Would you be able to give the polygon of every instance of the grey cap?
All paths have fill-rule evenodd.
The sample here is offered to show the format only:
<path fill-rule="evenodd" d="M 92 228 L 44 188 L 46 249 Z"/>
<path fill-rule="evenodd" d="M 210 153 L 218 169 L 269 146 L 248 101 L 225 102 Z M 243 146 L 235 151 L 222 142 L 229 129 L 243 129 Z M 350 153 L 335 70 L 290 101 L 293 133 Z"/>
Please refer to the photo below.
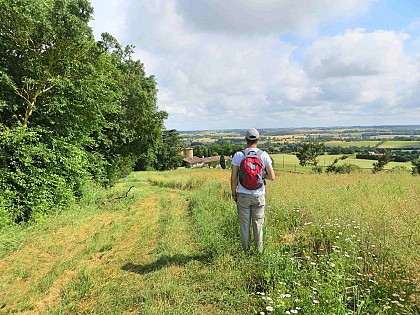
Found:
<path fill-rule="evenodd" d="M 252 128 L 252 129 L 247 130 L 245 138 L 249 140 L 256 140 L 260 138 L 259 133 L 256 129 Z"/>

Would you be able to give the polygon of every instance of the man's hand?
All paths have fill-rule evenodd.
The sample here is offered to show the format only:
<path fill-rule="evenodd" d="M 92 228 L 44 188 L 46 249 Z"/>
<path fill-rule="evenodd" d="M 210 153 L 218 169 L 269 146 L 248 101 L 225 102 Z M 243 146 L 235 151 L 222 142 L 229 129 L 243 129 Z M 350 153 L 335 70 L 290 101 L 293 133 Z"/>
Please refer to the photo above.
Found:
<path fill-rule="evenodd" d="M 232 193 L 232 198 L 235 202 L 236 204 L 237 200 L 237 194 L 236 193 Z"/>

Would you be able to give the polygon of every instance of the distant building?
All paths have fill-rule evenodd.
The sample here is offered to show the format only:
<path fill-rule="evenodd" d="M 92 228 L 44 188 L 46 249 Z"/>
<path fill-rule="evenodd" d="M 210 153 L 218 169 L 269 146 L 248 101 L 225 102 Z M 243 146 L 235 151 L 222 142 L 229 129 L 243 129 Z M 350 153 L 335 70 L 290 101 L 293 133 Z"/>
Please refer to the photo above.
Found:
<path fill-rule="evenodd" d="M 380 157 L 378 156 L 383 156 L 383 154 L 382 153 L 378 153 L 370 151 L 368 153 L 369 156 Z"/>
<path fill-rule="evenodd" d="M 201 168 L 210 167 L 211 164 L 215 164 L 220 167 L 220 156 L 203 157 L 199 157 L 193 156 L 193 149 L 191 148 L 186 148 L 185 150 L 184 148 L 184 153 L 183 166 L 193 168 Z M 233 159 L 229 156 L 225 156 L 225 161 L 226 161 Z"/>
<path fill-rule="evenodd" d="M 184 158 L 183 161 L 183 166 L 194 168 L 201 168 L 210 167 L 210 164 L 213 164 L 217 163 L 216 167 L 220 167 L 220 156 L 204 157 L 199 158 L 201 157 L 192 156 L 194 157 Z M 229 156 L 225 156 L 225 160 L 227 161 L 233 159 Z"/>

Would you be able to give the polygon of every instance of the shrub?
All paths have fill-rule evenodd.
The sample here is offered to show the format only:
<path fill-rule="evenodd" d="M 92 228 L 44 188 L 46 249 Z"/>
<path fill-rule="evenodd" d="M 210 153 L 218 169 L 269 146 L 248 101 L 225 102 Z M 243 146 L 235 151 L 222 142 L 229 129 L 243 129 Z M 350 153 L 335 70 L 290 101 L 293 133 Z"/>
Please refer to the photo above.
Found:
<path fill-rule="evenodd" d="M 3 198 L 2 203 L 3 211 L 0 211 L 0 221 L 9 221 L 20 222 L 33 220 L 37 221 L 47 214 L 68 205 L 74 197 L 80 196 L 82 187 L 88 177 L 87 159 L 83 150 L 75 146 L 56 139 L 48 139 L 48 134 L 38 131 L 30 131 L 20 128 L 0 132 L 0 191 Z"/>
<path fill-rule="evenodd" d="M 360 171 L 361 169 L 358 165 L 347 163 L 342 165 L 336 166 L 336 168 L 334 170 L 335 173 L 344 174 L 348 174 L 356 171 Z"/>
<path fill-rule="evenodd" d="M 412 161 L 412 173 L 413 175 L 417 175 L 420 174 L 420 158 L 416 159 L 418 160 Z"/>

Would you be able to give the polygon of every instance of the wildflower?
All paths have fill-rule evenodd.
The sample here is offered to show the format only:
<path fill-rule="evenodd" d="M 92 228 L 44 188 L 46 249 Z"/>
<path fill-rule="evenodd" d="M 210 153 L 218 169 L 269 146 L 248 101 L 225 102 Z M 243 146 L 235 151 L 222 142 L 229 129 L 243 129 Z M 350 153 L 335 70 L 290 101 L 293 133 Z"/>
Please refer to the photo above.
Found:
<path fill-rule="evenodd" d="M 333 263 L 330 263 L 331 268 L 332 267 L 333 267 L 337 266 Z"/>
<path fill-rule="evenodd" d="M 258 314 L 262 315 L 265 315 L 265 312 L 262 311 Z"/>
<path fill-rule="evenodd" d="M 311 262 L 310 264 L 314 266 L 316 265 L 316 262 Z"/>
<path fill-rule="evenodd" d="M 296 310 L 301 310 L 301 308 L 300 307 L 296 307 Z"/>
<path fill-rule="evenodd" d="M 317 300 L 313 300 L 313 304 L 319 304 L 319 301 Z"/>
<path fill-rule="evenodd" d="M 291 314 L 290 311 L 287 310 L 286 312 L 285 310 L 285 314 Z"/>
<path fill-rule="evenodd" d="M 299 313 L 298 312 L 298 310 L 294 309 L 293 309 L 289 311 L 292 313 L 295 314 Z"/>
<path fill-rule="evenodd" d="M 267 306 L 266 309 L 269 313 L 270 312 L 274 311 L 274 308 L 271 306 Z"/>

